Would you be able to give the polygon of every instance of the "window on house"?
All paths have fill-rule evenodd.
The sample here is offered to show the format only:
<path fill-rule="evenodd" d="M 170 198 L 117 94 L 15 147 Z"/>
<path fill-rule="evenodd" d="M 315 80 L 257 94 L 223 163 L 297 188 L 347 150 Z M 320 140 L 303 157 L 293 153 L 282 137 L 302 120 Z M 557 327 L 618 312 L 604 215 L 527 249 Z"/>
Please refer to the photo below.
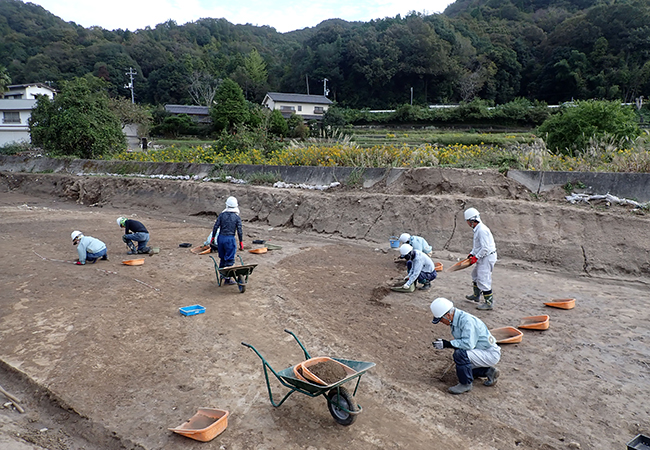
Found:
<path fill-rule="evenodd" d="M 317 107 L 319 106 L 315 107 L 314 108 L 314 113 L 317 114 L 324 114 L 324 108 L 322 107 Z"/>
<path fill-rule="evenodd" d="M 302 111 L 302 105 L 298 105 L 297 109 L 298 111 Z"/>
<path fill-rule="evenodd" d="M 3 123 L 10 124 L 20 124 L 21 122 L 20 117 L 20 113 L 18 112 L 3 112 Z"/>
<path fill-rule="evenodd" d="M 293 112 L 295 111 L 295 107 L 291 106 L 281 106 L 280 109 L 281 111 L 286 112 Z"/>

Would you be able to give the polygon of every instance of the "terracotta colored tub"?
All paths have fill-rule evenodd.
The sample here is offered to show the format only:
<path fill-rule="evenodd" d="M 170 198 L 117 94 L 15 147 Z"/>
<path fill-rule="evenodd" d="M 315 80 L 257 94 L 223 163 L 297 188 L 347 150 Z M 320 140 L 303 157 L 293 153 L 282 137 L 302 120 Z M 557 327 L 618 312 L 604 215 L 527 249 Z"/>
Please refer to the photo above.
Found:
<path fill-rule="evenodd" d="M 550 325 L 550 317 L 547 315 L 541 315 L 537 316 L 531 316 L 520 318 L 521 322 L 518 328 L 536 330 L 547 330 Z"/>
<path fill-rule="evenodd" d="M 181 425 L 175 428 L 169 428 L 169 430 L 192 439 L 203 442 L 208 442 L 221 433 L 226 429 L 229 411 L 211 408 L 199 408 L 197 413 L 187 421 Z"/>
<path fill-rule="evenodd" d="M 490 333 L 494 336 L 497 341 L 497 344 L 501 344 L 520 343 L 523 338 L 523 333 L 516 328 L 509 326 L 490 330 Z"/>
<path fill-rule="evenodd" d="M 576 302 L 575 298 L 569 298 L 567 299 L 554 299 L 548 302 L 543 303 L 547 306 L 563 309 L 573 309 L 575 306 L 575 302 Z"/>
<path fill-rule="evenodd" d="M 142 258 L 140 259 L 135 259 L 122 261 L 123 264 L 131 266 L 136 266 L 143 265 L 145 260 L 146 259 Z"/>

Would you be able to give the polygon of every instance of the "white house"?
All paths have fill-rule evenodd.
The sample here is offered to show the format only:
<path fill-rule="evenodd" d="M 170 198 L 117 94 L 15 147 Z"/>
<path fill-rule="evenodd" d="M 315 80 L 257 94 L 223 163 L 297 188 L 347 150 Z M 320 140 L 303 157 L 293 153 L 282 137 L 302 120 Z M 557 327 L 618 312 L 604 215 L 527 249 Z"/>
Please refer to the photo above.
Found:
<path fill-rule="evenodd" d="M 0 114 L 1 118 L 0 127 L 0 147 L 11 143 L 26 142 L 30 142 L 30 137 L 28 123 L 32 109 L 36 103 L 36 96 L 41 95 L 46 95 L 51 99 L 55 96 L 56 90 L 40 83 L 33 84 L 15 85 L 8 86 L 8 91 L 4 93 L 4 97 L 0 99 Z"/>
<path fill-rule="evenodd" d="M 305 120 L 321 120 L 324 114 L 333 102 L 323 95 L 290 94 L 286 93 L 268 92 L 263 100 L 262 105 L 272 110 L 278 109 L 286 119 L 293 114 L 300 116 Z"/>

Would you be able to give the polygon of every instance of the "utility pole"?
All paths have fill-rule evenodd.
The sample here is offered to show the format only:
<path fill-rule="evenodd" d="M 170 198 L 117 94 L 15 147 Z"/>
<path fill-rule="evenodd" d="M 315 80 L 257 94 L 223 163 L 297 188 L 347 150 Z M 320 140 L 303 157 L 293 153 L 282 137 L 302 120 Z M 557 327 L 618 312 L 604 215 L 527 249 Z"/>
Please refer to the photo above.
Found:
<path fill-rule="evenodd" d="M 327 81 L 330 81 L 326 78 L 325 77 L 323 81 L 324 83 L 324 96 L 327 97 L 329 93 L 329 90 L 327 88 Z"/>
<path fill-rule="evenodd" d="M 128 85 L 123 86 L 131 91 L 131 95 L 132 103 L 134 103 L 134 76 L 138 74 L 130 67 L 128 72 L 125 73 L 130 77 L 130 81 Z"/>
<path fill-rule="evenodd" d="M 411 87 L 410 90 L 410 104 L 412 107 L 413 103 L 413 87 Z"/>
<path fill-rule="evenodd" d="M 308 76 L 306 73 L 306 83 L 307 91 L 307 95 L 309 95 L 309 85 Z"/>

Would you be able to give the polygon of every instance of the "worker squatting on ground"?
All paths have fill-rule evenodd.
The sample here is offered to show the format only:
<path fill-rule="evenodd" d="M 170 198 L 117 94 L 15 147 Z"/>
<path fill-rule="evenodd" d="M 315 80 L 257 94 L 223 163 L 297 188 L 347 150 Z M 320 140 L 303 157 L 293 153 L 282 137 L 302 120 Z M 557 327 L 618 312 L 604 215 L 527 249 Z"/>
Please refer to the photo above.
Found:
<path fill-rule="evenodd" d="M 128 246 L 130 251 L 126 253 L 130 255 L 135 254 L 145 254 L 150 252 L 150 248 L 147 245 L 149 238 L 149 233 L 145 226 L 141 222 L 123 217 L 118 217 L 117 222 L 120 227 L 125 229 L 125 233 L 122 237 L 123 242 Z M 137 243 L 137 250 L 135 244 L 135 243 Z"/>
<path fill-rule="evenodd" d="M 467 223 L 473 230 L 473 248 L 468 256 L 470 263 L 475 265 L 472 272 L 473 290 L 473 294 L 465 296 L 467 299 L 474 302 L 479 302 L 482 292 L 485 302 L 478 305 L 476 309 L 485 310 L 493 310 L 492 274 L 494 265 L 497 260 L 497 255 L 496 248 L 493 236 L 489 228 L 481 222 L 479 212 L 474 208 L 469 208 L 464 212 L 464 216 Z"/>
<path fill-rule="evenodd" d="M 501 352 L 500 347 L 496 344 L 496 340 L 490 333 L 486 325 L 478 318 L 464 311 L 454 308 L 453 303 L 445 298 L 437 298 L 431 303 L 430 308 L 433 315 L 432 323 L 436 324 L 440 322 L 451 327 L 451 332 L 454 339 L 450 341 L 442 339 L 438 339 L 432 343 L 436 350 L 450 348 L 454 349 L 453 357 L 456 367 L 456 371 L 459 383 L 447 390 L 453 394 L 461 394 L 472 390 L 474 378 L 486 378 L 483 385 L 488 386 L 495 385 L 499 376 L 499 370 L 494 367 L 500 360 Z"/>
<path fill-rule="evenodd" d="M 218 217 L 214 225 L 212 232 L 211 247 L 214 248 L 215 235 L 217 241 L 216 245 L 220 260 L 219 268 L 228 267 L 234 265 L 237 247 L 235 237 L 236 232 L 239 239 L 239 249 L 243 251 L 242 228 L 242 222 L 239 213 L 238 203 L 236 197 L 229 197 L 226 201 L 226 207 Z M 235 284 L 235 281 L 229 277 L 225 279 L 225 284 Z"/>
<path fill-rule="evenodd" d="M 74 230 L 71 234 L 72 243 L 77 246 L 78 258 L 77 265 L 83 265 L 87 262 L 94 263 L 99 259 L 108 260 L 107 248 L 104 242 L 90 236 L 84 236 L 82 232 Z"/>
<path fill-rule="evenodd" d="M 406 260 L 408 274 L 405 278 L 406 282 L 403 286 L 404 289 L 409 289 L 412 284 L 419 282 L 423 285 L 419 289 L 424 290 L 429 289 L 431 286 L 430 282 L 438 276 L 433 262 L 426 254 L 419 250 L 415 250 L 410 244 L 403 244 L 400 248 L 400 257 Z"/>
<path fill-rule="evenodd" d="M 414 236 L 407 233 L 402 233 L 399 238 L 399 242 L 400 246 L 403 244 L 407 244 L 411 245 L 414 249 L 418 250 L 430 256 L 433 250 L 431 245 L 422 237 L 418 236 Z"/>

